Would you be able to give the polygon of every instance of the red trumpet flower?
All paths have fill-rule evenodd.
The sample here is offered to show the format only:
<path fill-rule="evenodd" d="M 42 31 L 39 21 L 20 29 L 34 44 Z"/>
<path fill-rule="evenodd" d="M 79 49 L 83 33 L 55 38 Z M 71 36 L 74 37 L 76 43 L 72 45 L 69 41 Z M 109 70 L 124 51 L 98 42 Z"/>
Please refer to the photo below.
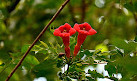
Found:
<path fill-rule="evenodd" d="M 88 23 L 85 23 L 81 24 L 76 24 L 75 23 L 74 28 L 78 33 L 77 43 L 74 50 L 74 56 L 76 56 L 81 47 L 81 46 L 88 35 L 93 35 L 97 33 L 93 28 L 92 30 L 92 28 Z"/>
<path fill-rule="evenodd" d="M 70 56 L 70 50 L 69 43 L 71 34 L 72 35 L 77 31 L 71 27 L 68 23 L 65 23 L 65 24 L 56 29 L 55 30 L 53 34 L 56 36 L 60 36 L 62 38 L 65 48 L 65 52 L 67 57 L 69 58 Z"/>

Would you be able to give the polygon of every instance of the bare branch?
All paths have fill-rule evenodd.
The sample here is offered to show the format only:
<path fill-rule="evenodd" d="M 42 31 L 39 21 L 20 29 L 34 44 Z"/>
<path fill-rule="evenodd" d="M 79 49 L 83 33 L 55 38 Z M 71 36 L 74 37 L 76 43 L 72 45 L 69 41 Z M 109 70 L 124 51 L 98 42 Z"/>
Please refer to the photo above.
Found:
<path fill-rule="evenodd" d="M 61 6 L 58 10 L 54 15 L 47 25 L 45 27 L 40 33 L 31 45 L 21 59 L 15 67 L 7 78 L 6 81 L 10 81 L 9 80 L 18 68 L 22 63 L 23 61 L 30 51 L 35 44 L 45 32 L 49 26 L 56 18 L 62 10 L 70 0 L 66 0 Z"/>

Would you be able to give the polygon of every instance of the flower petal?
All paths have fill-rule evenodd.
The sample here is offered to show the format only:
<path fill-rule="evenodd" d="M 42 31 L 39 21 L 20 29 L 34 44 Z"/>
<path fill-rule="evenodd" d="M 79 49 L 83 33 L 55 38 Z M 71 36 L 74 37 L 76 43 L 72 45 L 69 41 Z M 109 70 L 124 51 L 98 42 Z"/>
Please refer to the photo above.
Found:
<path fill-rule="evenodd" d="M 68 23 L 65 23 L 65 25 L 63 25 L 56 29 L 55 30 L 53 34 L 56 36 L 65 37 L 73 35 L 76 31 L 75 29 L 71 27 Z"/>
<path fill-rule="evenodd" d="M 79 25 L 77 24 L 75 24 L 74 27 L 74 29 L 78 32 L 80 29 Z"/>
<path fill-rule="evenodd" d="M 88 35 L 93 35 L 97 33 L 94 29 L 90 29 L 88 33 Z"/>
<path fill-rule="evenodd" d="M 53 34 L 56 36 L 59 36 L 61 32 L 58 28 L 56 29 L 55 30 Z"/>
<path fill-rule="evenodd" d="M 88 32 L 84 30 L 79 30 L 79 33 L 82 34 L 88 35 Z"/>
<path fill-rule="evenodd" d="M 67 23 L 65 23 L 64 26 L 67 30 L 70 30 L 71 26 Z"/>
<path fill-rule="evenodd" d="M 59 28 L 60 31 L 63 31 L 64 29 L 64 25 L 61 25 Z"/>
<path fill-rule="evenodd" d="M 61 37 L 65 37 L 70 36 L 70 33 L 60 33 L 59 37 L 60 36 Z"/>
<path fill-rule="evenodd" d="M 70 36 L 74 34 L 75 34 L 76 30 L 73 28 L 72 28 L 69 30 Z"/>
<path fill-rule="evenodd" d="M 85 22 L 84 24 L 83 24 L 87 32 L 88 31 L 93 28 L 90 26 L 91 25 Z"/>

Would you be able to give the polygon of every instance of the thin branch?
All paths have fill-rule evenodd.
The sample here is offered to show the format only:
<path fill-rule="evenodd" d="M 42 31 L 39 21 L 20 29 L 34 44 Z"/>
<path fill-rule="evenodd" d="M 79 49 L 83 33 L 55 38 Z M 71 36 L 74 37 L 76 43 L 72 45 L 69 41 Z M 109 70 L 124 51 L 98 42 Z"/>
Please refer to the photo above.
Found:
<path fill-rule="evenodd" d="M 66 62 L 67 60 L 66 64 L 68 64 L 67 71 L 66 75 L 68 75 L 68 74 L 70 63 L 71 62 L 70 59 L 69 60 L 66 56 Z M 65 71 L 64 70 L 64 72 L 65 72 Z"/>
<path fill-rule="evenodd" d="M 67 73 L 66 74 L 68 75 L 69 68 L 70 64 L 68 62 Z"/>
<path fill-rule="evenodd" d="M 101 63 L 95 63 L 91 64 L 87 63 L 81 63 L 87 65 L 99 64 L 107 64 L 109 62 L 105 62 Z"/>
<path fill-rule="evenodd" d="M 7 78 L 6 81 L 10 81 L 9 80 L 12 76 L 14 73 L 22 63 L 23 61 L 30 51 L 35 44 L 45 32 L 49 26 L 56 18 L 62 10 L 70 0 L 66 0 L 61 6 L 58 10 L 54 15 L 47 25 L 45 27 L 40 33 L 37 37 L 32 44 L 28 49 L 21 59 L 15 67 Z"/>
<path fill-rule="evenodd" d="M 64 66 L 64 74 L 65 72 L 65 64 Z"/>

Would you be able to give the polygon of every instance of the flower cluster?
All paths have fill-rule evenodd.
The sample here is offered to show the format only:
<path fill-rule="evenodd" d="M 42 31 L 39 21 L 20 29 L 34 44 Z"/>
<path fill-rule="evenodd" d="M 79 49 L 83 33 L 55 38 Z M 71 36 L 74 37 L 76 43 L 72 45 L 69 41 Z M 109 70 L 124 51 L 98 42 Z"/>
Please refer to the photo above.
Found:
<path fill-rule="evenodd" d="M 77 44 L 75 46 L 73 54 L 75 57 L 77 55 L 81 47 L 81 46 L 88 35 L 93 35 L 97 33 L 93 28 L 92 30 L 92 27 L 87 23 L 79 24 L 75 24 L 73 28 L 67 23 L 65 23 L 65 24 L 56 29 L 55 30 L 53 34 L 56 36 L 60 36 L 62 39 L 65 47 L 65 51 L 67 58 L 70 58 L 70 49 L 69 45 L 70 37 L 71 35 L 75 34 L 76 30 L 78 33 Z"/>

